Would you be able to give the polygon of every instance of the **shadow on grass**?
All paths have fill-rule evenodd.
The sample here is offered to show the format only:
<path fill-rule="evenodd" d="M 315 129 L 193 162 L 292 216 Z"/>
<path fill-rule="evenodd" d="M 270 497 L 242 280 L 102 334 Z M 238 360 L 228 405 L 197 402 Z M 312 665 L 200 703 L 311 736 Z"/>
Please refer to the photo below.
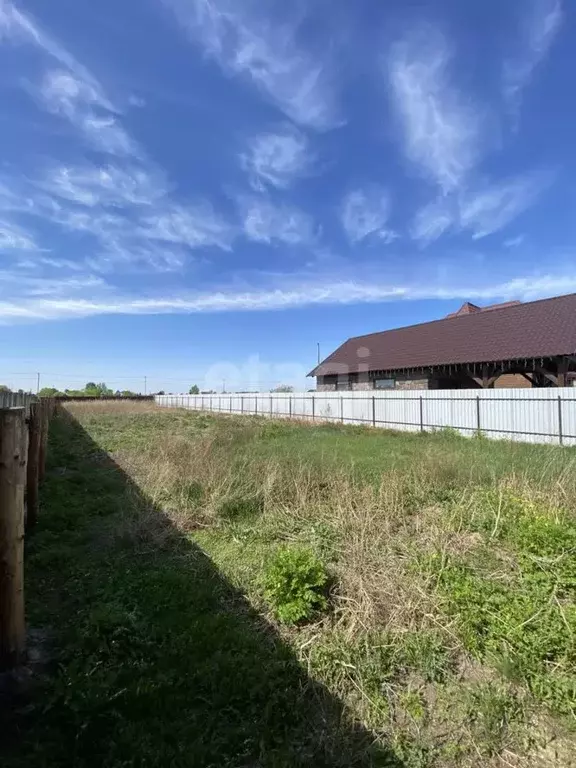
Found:
<path fill-rule="evenodd" d="M 42 512 L 38 528 L 28 545 L 26 568 L 29 624 L 42 631 L 51 630 L 51 658 L 24 701 L 3 718 L 0 753 L 3 768 L 18 766 L 194 766 L 203 767 L 402 766 L 391 752 L 374 745 L 374 735 L 351 723 L 341 703 L 304 672 L 291 650 L 196 545 L 173 528 L 168 519 L 64 409 L 52 424 L 48 474 L 43 490 Z"/>

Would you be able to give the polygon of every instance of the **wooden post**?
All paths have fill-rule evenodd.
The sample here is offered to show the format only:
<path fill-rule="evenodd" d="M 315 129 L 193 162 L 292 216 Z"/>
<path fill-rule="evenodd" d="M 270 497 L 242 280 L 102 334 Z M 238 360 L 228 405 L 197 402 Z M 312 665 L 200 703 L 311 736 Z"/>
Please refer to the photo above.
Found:
<path fill-rule="evenodd" d="M 26 491 L 26 524 L 27 528 L 33 527 L 37 520 L 39 508 L 39 496 L 38 492 L 39 482 L 39 467 L 41 436 L 40 403 L 36 402 L 30 405 L 30 409 L 28 421 L 28 432 L 29 436 L 28 445 L 27 470 Z"/>
<path fill-rule="evenodd" d="M 25 633 L 23 573 L 24 527 L 24 495 L 26 479 L 27 435 L 24 408 L 0 409 L 0 671 L 11 669 L 23 661 L 25 650 Z"/>
<path fill-rule="evenodd" d="M 372 399 L 372 426 L 375 427 L 376 425 L 376 408 L 375 397 L 373 394 Z"/>
<path fill-rule="evenodd" d="M 49 404 L 47 399 L 41 398 L 39 402 L 40 440 L 38 467 L 38 476 L 40 481 L 44 480 L 46 468 L 46 459 L 48 438 L 49 416 Z"/>

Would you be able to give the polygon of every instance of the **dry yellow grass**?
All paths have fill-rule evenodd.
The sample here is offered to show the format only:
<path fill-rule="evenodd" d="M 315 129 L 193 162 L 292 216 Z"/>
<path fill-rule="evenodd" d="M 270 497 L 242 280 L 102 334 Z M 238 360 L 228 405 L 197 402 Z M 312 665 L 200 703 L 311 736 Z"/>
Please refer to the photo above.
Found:
<path fill-rule="evenodd" d="M 71 403 L 68 410 L 88 427 L 123 419 L 126 434 L 139 433 L 138 418 L 166 419 L 167 427 L 153 431 L 135 447 L 130 440 L 119 440 L 111 454 L 149 499 L 150 511 L 129 504 L 115 535 L 132 538 L 147 547 L 169 545 L 169 529 L 159 524 L 154 509 L 161 509 L 178 531 L 194 537 L 231 579 L 242 586 L 255 607 L 272 620 L 259 590 L 258 573 L 269 551 L 281 544 L 306 544 L 329 562 L 334 578 L 331 614 L 313 625 L 294 631 L 278 627 L 309 671 L 347 702 L 352 712 L 382 740 L 396 740 L 406 766 L 518 766 L 569 766 L 572 740 L 531 696 L 526 685 L 508 681 L 485 659 L 473 658 L 458 614 L 446 610 L 446 589 L 439 586 L 453 565 L 490 557 L 491 581 L 510 585 L 524 558 L 502 531 L 513 522 L 564 525 L 573 500 L 574 479 L 566 468 L 550 481 L 551 467 L 544 461 L 537 473 L 512 471 L 482 485 L 466 475 L 458 458 L 458 443 L 450 456 L 437 455 L 423 442 L 422 462 L 407 469 L 388 468 L 368 479 L 351 466 L 322 465 L 255 450 L 255 443 L 267 433 L 258 421 L 216 418 L 198 426 L 204 415 L 167 412 L 151 403 L 89 403 Z M 402 637 L 411 653 L 430 655 L 417 663 L 438 665 L 429 676 L 416 665 L 413 671 L 395 671 L 394 664 L 408 667 Z M 244 505 L 238 518 L 229 519 L 224 511 L 239 501 Z M 389 669 L 382 669 L 385 644 Z M 301 426 L 303 441 L 309 425 Z M 425 644 L 441 642 L 441 649 Z"/>

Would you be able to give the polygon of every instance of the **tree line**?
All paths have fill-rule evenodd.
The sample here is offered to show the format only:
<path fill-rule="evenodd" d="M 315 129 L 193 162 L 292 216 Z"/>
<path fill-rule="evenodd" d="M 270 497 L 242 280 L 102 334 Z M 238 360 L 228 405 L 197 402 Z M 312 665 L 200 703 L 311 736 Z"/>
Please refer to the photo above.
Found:
<path fill-rule="evenodd" d="M 130 390 L 114 390 L 107 386 L 105 382 L 88 382 L 83 389 L 68 389 L 60 390 L 55 387 L 44 387 L 37 392 L 40 397 L 69 397 L 73 398 L 84 397 L 94 398 L 115 396 L 116 397 L 136 397 L 141 394 Z M 0 391 L 11 392 L 10 388 L 5 385 L 0 385 Z M 24 390 L 18 390 L 18 393 L 24 394 Z M 162 391 L 155 394 L 165 394 Z"/>

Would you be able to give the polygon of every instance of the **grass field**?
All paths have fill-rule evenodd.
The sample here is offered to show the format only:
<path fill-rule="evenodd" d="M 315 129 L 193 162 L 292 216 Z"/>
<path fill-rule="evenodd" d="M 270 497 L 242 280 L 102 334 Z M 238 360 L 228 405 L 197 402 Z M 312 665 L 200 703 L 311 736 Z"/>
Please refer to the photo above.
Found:
<path fill-rule="evenodd" d="M 10 712 L 2 711 L 1 766 L 194 766 L 242 768 L 309 766 L 391 766 L 397 767 L 576 766 L 576 491 L 575 450 L 461 438 L 453 434 L 413 435 L 334 425 L 317 426 L 162 409 L 146 404 L 89 403 L 70 406 L 52 423 L 48 475 L 43 491 L 40 523 L 27 543 L 26 580 L 29 624 L 45 658 L 36 665 L 31 688 Z M 321 574 L 305 594 L 315 599 L 308 620 L 289 624 L 278 602 L 275 564 L 294 564 L 290 584 Z"/>

